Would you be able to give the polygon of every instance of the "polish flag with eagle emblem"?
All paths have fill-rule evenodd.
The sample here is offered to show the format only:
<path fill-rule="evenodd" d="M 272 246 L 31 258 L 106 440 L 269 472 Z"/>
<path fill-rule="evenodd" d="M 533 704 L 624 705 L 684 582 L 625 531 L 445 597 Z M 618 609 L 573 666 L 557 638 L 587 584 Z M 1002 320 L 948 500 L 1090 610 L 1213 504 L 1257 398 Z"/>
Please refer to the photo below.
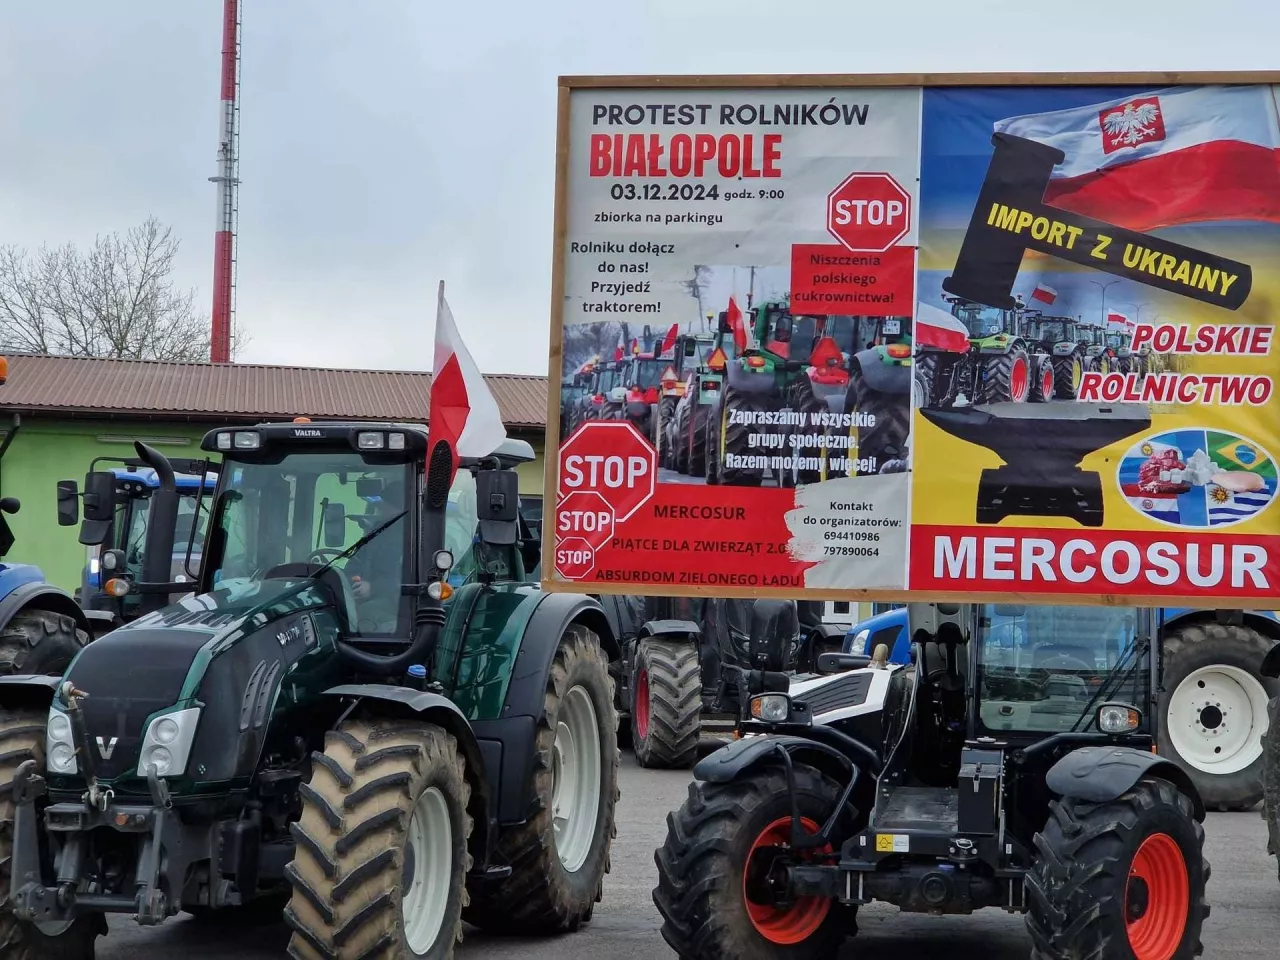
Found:
<path fill-rule="evenodd" d="M 1141 231 L 1182 224 L 1227 220 L 1280 223 L 1280 125 L 1275 88 L 1270 85 L 1165 87 L 1091 105 L 1003 119 L 994 124 L 994 130 L 1055 147 L 1063 151 L 1066 159 L 1054 169 L 1044 200 L 1051 205 Z"/>

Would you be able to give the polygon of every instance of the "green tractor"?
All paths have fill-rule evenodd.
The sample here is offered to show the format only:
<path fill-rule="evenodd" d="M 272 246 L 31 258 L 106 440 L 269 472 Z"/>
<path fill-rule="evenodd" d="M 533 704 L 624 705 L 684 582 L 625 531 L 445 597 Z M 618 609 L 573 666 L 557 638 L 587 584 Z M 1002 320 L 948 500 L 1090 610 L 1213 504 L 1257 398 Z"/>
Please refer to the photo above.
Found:
<path fill-rule="evenodd" d="M 223 457 L 198 584 L 137 583 L 151 595 L 195 590 L 87 644 L 62 676 L 5 676 L 0 687 L 0 940 L 27 960 L 89 960 L 108 914 L 124 914 L 151 926 L 183 911 L 224 923 L 282 909 L 295 958 L 452 957 L 463 920 L 488 930 L 533 933 L 571 931 L 590 919 L 610 862 L 619 757 L 609 663 L 620 655 L 601 605 L 588 597 L 546 593 L 525 578 L 516 467 L 535 458 L 529 444 L 508 439 L 489 457 L 454 464 L 453 451 L 420 425 L 307 421 L 213 430 L 201 448 Z M 169 563 L 174 524 L 156 522 L 150 529 L 147 556 Z M 137 443 L 138 455 L 160 474 L 170 469 L 160 452 Z"/>
<path fill-rule="evenodd" d="M 1117 358 L 1114 349 L 1108 342 L 1103 328 L 1093 324 L 1083 324 L 1078 329 L 1078 335 L 1084 346 L 1089 370 L 1105 374 L 1118 371 Z"/>
<path fill-rule="evenodd" d="M 591 376 L 589 370 L 580 370 L 561 382 L 560 415 L 560 437 L 562 442 L 576 428 L 582 405 L 590 400 L 589 391 Z"/>
<path fill-rule="evenodd" d="M 1077 328 L 1077 321 L 1072 317 L 1036 315 L 1028 319 L 1028 334 L 1035 340 L 1040 351 L 1050 356 L 1054 374 L 1054 396 L 1059 399 L 1075 399 L 1078 395 L 1081 379 L 1090 366 L 1085 344 Z"/>
<path fill-rule="evenodd" d="M 1140 382 L 1148 371 L 1148 355 L 1146 351 L 1135 353 L 1131 350 L 1132 334 L 1127 331 L 1121 331 L 1113 328 L 1106 331 L 1104 335 L 1104 342 L 1113 358 L 1113 369 L 1123 374 L 1136 373 Z"/>
<path fill-rule="evenodd" d="M 802 315 L 793 317 L 786 297 L 756 304 L 742 317 L 735 331 L 735 320 L 727 314 L 722 322 L 740 342 L 734 359 L 726 365 L 726 387 L 711 415 L 706 475 L 707 483 L 759 487 L 766 472 L 772 472 L 778 486 L 788 487 L 822 480 L 825 445 L 824 428 L 814 426 L 813 415 L 829 412 L 826 394 L 837 395 L 838 386 L 817 381 L 811 374 L 829 359 L 836 363 L 846 362 L 837 344 L 842 320 L 847 328 L 852 318 Z M 763 468 L 752 463 L 762 455 L 769 460 L 781 459 L 784 466 Z M 753 434 L 774 441 L 771 446 L 752 448 L 748 440 Z M 789 444 L 790 437 L 804 438 L 805 443 Z"/>
<path fill-rule="evenodd" d="M 967 332 L 968 349 L 958 352 L 922 345 L 916 359 L 916 376 L 927 405 L 948 406 L 960 404 L 978 404 L 1042 402 L 1052 399 L 1054 392 L 1054 371 L 1052 361 L 1027 329 L 1027 311 L 1021 306 L 1010 309 L 995 307 L 948 295 L 952 316 Z"/>
<path fill-rule="evenodd" d="M 914 384 L 912 378 L 912 319 L 905 317 L 852 317 L 852 342 L 848 364 L 847 387 L 843 390 L 839 412 L 844 416 L 841 425 L 829 431 L 848 435 L 847 447 L 842 448 L 829 441 L 823 447 L 824 468 L 820 476 L 855 476 L 894 470 L 905 461 L 909 436 Z M 842 460 L 844 469 L 827 470 L 826 463 Z"/>
<path fill-rule="evenodd" d="M 670 468 L 683 475 L 705 478 L 707 469 L 707 446 L 710 434 L 711 414 L 724 390 L 728 366 L 737 354 L 726 312 L 720 312 L 716 334 L 686 335 L 678 341 L 676 350 L 677 376 L 684 386 L 671 418 L 667 446 L 670 457 Z"/>

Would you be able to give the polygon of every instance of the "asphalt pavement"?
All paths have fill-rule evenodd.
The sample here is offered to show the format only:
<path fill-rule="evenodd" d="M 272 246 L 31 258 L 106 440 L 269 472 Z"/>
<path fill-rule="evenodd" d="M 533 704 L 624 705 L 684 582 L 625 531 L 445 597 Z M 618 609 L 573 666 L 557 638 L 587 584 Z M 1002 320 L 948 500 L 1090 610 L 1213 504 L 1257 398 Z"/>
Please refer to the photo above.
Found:
<path fill-rule="evenodd" d="M 624 751 L 618 829 L 612 856 L 613 869 L 591 923 L 575 934 L 543 939 L 505 939 L 488 937 L 468 928 L 458 955 L 466 960 L 589 960 L 624 957 L 628 960 L 671 960 L 674 956 L 659 935 L 660 919 L 650 897 L 656 878 L 653 853 L 664 837 L 666 813 L 683 802 L 689 780 L 687 772 L 643 771 Z M 1213 910 L 1204 930 L 1205 960 L 1274 960 L 1280 953 L 1280 885 L 1275 858 L 1267 855 L 1265 825 L 1258 813 L 1210 814 L 1207 824 L 1207 856 L 1214 870 L 1208 892 Z M 888 960 L 901 957 L 905 948 L 913 960 L 1025 960 L 1030 949 L 1022 918 L 994 910 L 981 911 L 968 918 L 933 918 L 900 914 L 884 904 L 860 910 L 860 934 L 847 944 L 839 960 Z M 274 960 L 284 957 L 289 934 L 282 924 L 238 928 L 233 924 L 204 925 L 180 915 L 157 928 L 142 930 L 129 920 L 113 920 L 110 937 L 99 941 L 98 960 L 168 960 L 175 957 L 209 960 Z"/>

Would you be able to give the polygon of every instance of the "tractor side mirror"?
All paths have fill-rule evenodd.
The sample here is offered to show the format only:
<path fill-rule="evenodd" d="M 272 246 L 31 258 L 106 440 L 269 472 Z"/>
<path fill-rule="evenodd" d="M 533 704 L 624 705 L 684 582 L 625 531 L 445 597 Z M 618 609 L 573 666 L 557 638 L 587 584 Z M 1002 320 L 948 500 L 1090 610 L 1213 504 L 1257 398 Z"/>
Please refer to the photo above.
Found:
<path fill-rule="evenodd" d="M 718 329 L 721 334 L 733 334 L 733 329 L 731 322 L 730 324 L 728 311 L 721 311 L 718 316 Z"/>
<path fill-rule="evenodd" d="M 323 506 L 323 534 L 324 546 L 328 548 L 340 548 L 345 544 L 347 531 L 345 505 L 340 502 L 326 502 Z"/>
<path fill-rule="evenodd" d="M 793 318 L 788 314 L 779 314 L 774 322 L 774 332 L 773 339 L 779 343 L 787 343 L 791 341 L 793 332 Z"/>
<path fill-rule="evenodd" d="M 519 531 L 519 478 L 513 470 L 482 470 L 477 473 L 477 508 L 480 538 L 484 543 L 497 546 L 509 546 L 517 542 Z"/>
<path fill-rule="evenodd" d="M 63 480 L 57 482 L 57 510 L 58 522 L 60 526 L 75 526 L 79 521 L 79 492 L 78 485 L 75 480 Z"/>
<path fill-rule="evenodd" d="M 110 471 L 95 471 L 86 475 L 84 498 L 84 519 L 90 521 L 112 521 L 115 510 L 115 477 Z"/>
<path fill-rule="evenodd" d="M 381 478 L 377 477 L 362 476 L 357 479 L 356 485 L 357 495 L 363 499 L 369 499 L 381 496 L 383 489 L 383 482 Z"/>
<path fill-rule="evenodd" d="M 696 355 L 697 342 L 692 339 L 685 339 L 683 347 L 683 352 L 684 356 L 689 357 Z"/>

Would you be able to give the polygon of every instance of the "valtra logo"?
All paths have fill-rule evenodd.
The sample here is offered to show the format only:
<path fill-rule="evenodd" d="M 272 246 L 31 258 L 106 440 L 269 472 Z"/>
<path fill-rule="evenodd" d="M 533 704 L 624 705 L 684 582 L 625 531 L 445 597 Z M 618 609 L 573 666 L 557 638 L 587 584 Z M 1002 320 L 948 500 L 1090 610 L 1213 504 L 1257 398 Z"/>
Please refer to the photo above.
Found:
<path fill-rule="evenodd" d="M 1101 111 L 1099 115 L 1103 150 L 1106 155 L 1127 148 L 1136 148 L 1145 143 L 1164 140 L 1166 135 L 1164 120 L 1158 97 L 1141 97 L 1118 106 Z"/>

